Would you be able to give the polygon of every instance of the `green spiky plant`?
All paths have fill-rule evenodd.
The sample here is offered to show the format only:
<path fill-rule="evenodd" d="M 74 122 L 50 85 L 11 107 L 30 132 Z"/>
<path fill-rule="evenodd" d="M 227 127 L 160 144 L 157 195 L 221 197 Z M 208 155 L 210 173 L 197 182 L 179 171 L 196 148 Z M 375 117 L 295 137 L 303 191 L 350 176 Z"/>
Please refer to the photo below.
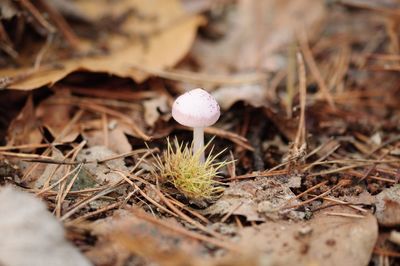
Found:
<path fill-rule="evenodd" d="M 216 198 L 224 189 L 221 183 L 216 180 L 219 176 L 219 170 L 230 163 L 226 161 L 218 162 L 217 159 L 224 151 L 224 150 L 215 155 L 212 155 L 213 148 L 203 164 L 200 160 L 201 153 L 210 145 L 211 141 L 207 143 L 202 150 L 200 150 L 193 154 L 193 144 L 189 146 L 182 143 L 180 144 L 176 138 L 175 138 L 172 144 L 168 138 L 167 141 L 167 149 L 163 153 L 161 157 L 158 155 L 155 157 L 156 161 L 155 166 L 163 182 L 169 182 L 182 194 L 189 199 L 194 200 L 210 200 Z"/>

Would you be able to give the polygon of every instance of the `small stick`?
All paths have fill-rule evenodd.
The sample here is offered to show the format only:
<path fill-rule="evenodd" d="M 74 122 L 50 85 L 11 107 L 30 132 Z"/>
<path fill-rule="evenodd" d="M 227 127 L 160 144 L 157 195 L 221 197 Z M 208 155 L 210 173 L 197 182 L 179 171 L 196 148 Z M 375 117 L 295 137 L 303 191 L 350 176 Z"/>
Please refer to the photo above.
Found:
<path fill-rule="evenodd" d="M 57 218 L 61 217 L 62 208 L 62 204 L 66 197 L 73 184 L 78 176 L 80 171 L 82 167 L 81 163 L 79 170 L 71 180 L 68 186 L 67 185 L 67 179 L 62 182 L 58 191 L 59 192 L 56 197 L 57 203 L 55 211 L 56 213 Z M 87 142 L 88 141 L 84 140 L 83 141 L 66 155 L 66 157 L 72 156 L 71 160 L 74 161 L 78 155 L 78 154 L 86 144 Z M 66 171 L 69 172 L 71 167 L 72 166 L 66 166 Z M 67 186 L 65 192 L 64 191 L 65 186 Z"/>
<path fill-rule="evenodd" d="M 103 133 L 104 142 L 104 146 L 108 148 L 109 146 L 109 134 L 108 123 L 107 114 L 103 113 L 101 115 L 102 119 Z"/>
<path fill-rule="evenodd" d="M 6 156 L 14 157 L 19 158 L 24 158 L 40 160 L 53 160 L 52 157 L 48 156 L 33 154 L 20 153 L 12 152 L 1 151 L 0 154 Z"/>
<path fill-rule="evenodd" d="M 46 187 L 41 190 L 35 194 L 38 196 L 40 196 L 40 195 L 47 192 L 62 182 L 66 179 L 72 174 L 77 171 L 80 170 L 81 166 L 82 165 L 79 165 L 76 167 L 71 171 L 69 171 L 62 177 L 57 181 L 49 186 Z"/>
<path fill-rule="evenodd" d="M 28 0 L 20 0 L 19 2 L 25 9 L 29 11 L 33 18 L 44 28 L 51 34 L 55 33 L 56 31 L 54 27 L 44 18 L 36 7 Z"/>
<path fill-rule="evenodd" d="M 58 10 L 54 8 L 50 5 L 44 0 L 39 0 L 40 4 L 43 8 L 48 14 L 51 19 L 52 20 L 53 20 L 55 24 L 69 44 L 75 49 L 77 50 L 78 49 L 80 45 L 80 41 L 78 37 L 74 32 L 62 15 L 58 12 Z"/>
<path fill-rule="evenodd" d="M 392 250 L 386 250 L 382 248 L 376 247 L 375 246 L 373 253 L 383 256 L 393 257 L 400 258 L 400 252 L 390 251 Z"/>
<path fill-rule="evenodd" d="M 117 111 L 104 106 L 98 104 L 92 103 L 86 105 L 82 105 L 78 103 L 79 106 L 84 109 L 88 109 L 92 111 L 95 111 L 119 118 L 130 125 L 132 129 L 137 135 L 139 137 L 146 141 L 152 140 L 151 139 L 151 137 L 146 134 L 134 123 L 130 117 L 124 114 Z"/>
<path fill-rule="evenodd" d="M 327 86 L 321 74 L 313 56 L 311 50 L 309 46 L 309 43 L 306 31 L 303 27 L 298 36 L 299 43 L 306 62 L 310 69 L 311 73 L 314 77 L 317 82 L 320 89 L 322 93 L 331 107 L 335 110 L 335 104 Z"/>
<path fill-rule="evenodd" d="M 348 217 L 349 218 L 365 218 L 365 216 L 361 215 L 346 213 L 329 212 L 328 212 L 324 214 L 326 214 L 332 216 Z"/>
<path fill-rule="evenodd" d="M 114 172 L 121 176 L 123 180 L 133 187 L 147 200 L 158 208 L 159 208 L 165 212 L 175 217 L 178 217 L 178 215 L 161 205 L 156 201 L 150 197 L 145 193 L 131 180 L 126 175 L 119 171 L 112 171 Z"/>
<path fill-rule="evenodd" d="M 25 144 L 13 146 L 0 146 L 0 151 L 4 151 L 20 149 L 28 149 L 43 148 L 55 146 L 61 145 L 65 145 L 67 143 L 45 143 L 43 144 Z"/>
<path fill-rule="evenodd" d="M 253 178 L 262 176 L 263 177 L 276 176 L 283 175 L 288 173 L 288 170 L 286 169 L 282 170 L 277 170 L 273 171 L 269 170 L 265 171 L 258 171 L 247 174 L 236 176 L 224 179 L 224 181 L 240 180 Z"/>
<path fill-rule="evenodd" d="M 140 177 L 118 170 L 114 170 L 115 172 L 119 172 L 124 175 L 128 176 L 137 180 L 149 186 L 160 198 L 166 205 L 166 206 L 178 215 L 184 220 L 189 223 L 195 226 L 199 229 L 217 238 L 222 239 L 223 239 L 223 237 L 217 233 L 211 230 L 200 223 L 192 219 L 177 208 L 153 185 L 147 181 Z"/>
<path fill-rule="evenodd" d="M 91 212 L 89 212 L 73 220 L 69 221 L 68 221 L 64 224 L 67 226 L 79 223 L 89 218 L 105 212 L 119 207 L 121 204 L 121 202 L 115 202 L 117 203 L 110 204 L 99 209 Z"/>
<path fill-rule="evenodd" d="M 220 222 L 222 223 L 226 223 L 224 222 L 238 209 L 243 205 L 243 202 L 238 202 L 240 203 L 236 205 L 238 206 L 235 206 L 222 218 Z"/>
<path fill-rule="evenodd" d="M 339 203 L 340 205 L 349 206 L 349 207 L 359 211 L 362 212 L 367 213 L 368 211 L 351 203 L 345 202 L 341 200 L 336 199 L 328 197 L 323 197 L 323 199 L 329 201 Z M 363 205 L 365 204 L 360 204 Z M 357 205 L 359 205 L 358 203 Z"/>
<path fill-rule="evenodd" d="M 107 188 L 102 191 L 98 192 L 98 193 L 83 200 L 76 205 L 70 210 L 66 213 L 60 218 L 61 221 L 65 221 L 67 219 L 77 211 L 79 210 L 89 203 L 110 193 L 118 189 L 123 183 L 120 181 L 118 181 L 112 184 Z"/>
<path fill-rule="evenodd" d="M 296 209 L 313 201 L 317 199 L 321 198 L 325 196 L 334 190 L 340 187 L 346 183 L 348 181 L 341 181 L 336 185 L 331 188 L 323 193 L 308 200 L 302 202 L 296 205 L 292 206 L 290 206 L 282 208 L 283 209 Z"/>
<path fill-rule="evenodd" d="M 284 207 L 288 205 L 293 201 L 300 198 L 305 195 L 314 190 L 322 186 L 323 185 L 324 185 L 329 181 L 324 181 L 316 185 L 297 195 L 293 198 L 289 199 L 282 207 Z"/>
<path fill-rule="evenodd" d="M 208 127 L 204 128 L 204 133 L 205 133 L 227 139 L 236 144 L 242 147 L 247 150 L 252 151 L 254 151 L 254 148 L 249 144 L 247 139 L 237 134 L 232 132 L 226 131 L 225 130 L 213 127 Z M 191 129 L 187 127 L 181 126 L 177 126 L 175 127 L 179 129 L 191 131 Z"/>
<path fill-rule="evenodd" d="M 184 206 L 186 205 L 182 203 L 168 195 L 167 196 L 171 202 L 172 203 L 177 206 L 183 209 L 188 212 L 202 221 L 206 224 L 208 224 L 211 222 L 208 219 L 197 212 L 193 210 L 192 210 L 188 207 Z"/>
<path fill-rule="evenodd" d="M 145 152 L 145 155 L 149 153 L 158 151 L 158 148 L 147 150 L 149 149 L 139 149 L 129 152 L 117 155 L 114 155 L 104 158 L 105 159 L 86 161 L 70 161 L 51 159 L 44 158 L 36 159 L 27 159 L 23 161 L 32 162 L 42 163 L 53 164 L 69 165 L 88 164 L 95 163 L 100 164 L 109 161 L 127 157 L 144 152 Z M 2 154 L 1 151 L 0 154 Z"/>

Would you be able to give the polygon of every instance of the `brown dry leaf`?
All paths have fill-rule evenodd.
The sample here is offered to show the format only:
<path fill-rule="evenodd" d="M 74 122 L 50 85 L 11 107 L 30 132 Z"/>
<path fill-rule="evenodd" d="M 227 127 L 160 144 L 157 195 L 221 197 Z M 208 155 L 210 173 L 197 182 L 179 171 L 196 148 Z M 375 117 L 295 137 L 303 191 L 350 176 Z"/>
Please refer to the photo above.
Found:
<path fill-rule="evenodd" d="M 197 241 L 183 237 L 171 231 L 164 230 L 144 220 L 137 218 L 128 210 L 119 210 L 112 216 L 94 223 L 94 229 L 91 234 L 98 236 L 98 240 L 96 246 L 85 254 L 97 265 L 125 265 L 129 261 L 141 262 L 146 265 L 156 262 L 162 265 L 209 265 L 207 264 L 200 264 L 201 260 L 199 256 L 205 249 Z M 177 223 L 170 218 L 167 223 Z M 133 258 L 129 255 L 133 253 L 136 257 Z M 179 227 L 181 225 L 175 224 Z"/>
<path fill-rule="evenodd" d="M 295 40 L 295 32 L 299 26 L 304 26 L 307 30 L 309 34 L 310 40 L 319 33 L 325 14 L 325 9 L 324 2 L 319 0 L 299 0 L 295 1 L 287 0 L 274 0 L 268 1 L 246 0 L 239 1 L 237 13 L 230 14 L 232 23 L 226 37 L 217 43 L 208 41 L 204 41 L 197 39 L 194 45 L 193 54 L 200 63 L 203 69 L 210 73 L 229 73 L 231 69 L 236 69 L 237 71 L 262 68 L 274 71 L 284 68 L 286 64 L 286 51 L 281 49 Z"/>
<path fill-rule="evenodd" d="M 232 183 L 229 188 L 225 189 L 223 196 L 214 204 L 205 210 L 205 214 L 218 215 L 224 215 L 230 213 L 234 215 L 240 215 L 245 217 L 249 221 L 265 221 L 267 218 L 272 219 L 278 219 L 284 217 L 289 217 L 295 219 L 303 218 L 304 213 L 294 211 L 280 210 L 289 200 L 294 198 L 295 196 L 289 188 L 290 178 L 286 184 L 277 179 L 267 178 L 260 178 L 254 181 L 245 181 L 237 183 Z M 294 205 L 297 201 L 295 199 L 293 203 Z"/>
<path fill-rule="evenodd" d="M 7 136 L 8 134 L 7 141 L 8 146 L 24 144 L 36 144 L 40 143 L 42 139 L 42 135 L 38 128 L 38 124 L 37 120 L 35 116 L 34 107 L 32 97 L 29 97 L 27 100 L 25 105 L 19 114 L 11 123 L 8 129 Z"/>
<path fill-rule="evenodd" d="M 36 180 L 29 180 L 31 181 L 35 181 L 33 185 L 33 187 L 38 188 L 43 188 L 44 185 L 48 186 L 56 182 L 60 179 L 66 174 L 66 170 L 65 165 L 53 164 L 43 164 L 41 168 L 36 170 L 35 175 L 31 175 Z M 55 147 L 52 147 L 52 149 L 51 158 L 57 161 L 61 161 L 65 159 L 64 155 L 63 154 L 60 150 Z M 43 170 L 40 174 L 40 176 L 38 172 L 42 170 Z M 42 167 L 45 167 L 44 170 Z"/>
<path fill-rule="evenodd" d="M 123 158 L 119 158 L 113 160 L 107 161 L 103 163 L 86 163 L 83 168 L 89 175 L 95 178 L 98 183 L 102 183 L 109 182 L 111 183 L 116 182 L 122 179 L 120 175 L 110 170 L 117 170 L 125 172 L 129 172 L 129 169 L 125 165 Z M 93 161 L 105 159 L 116 155 L 118 155 L 106 147 L 102 146 L 95 146 L 83 150 L 78 154 L 77 159 L 81 161 Z"/>
<path fill-rule="evenodd" d="M 343 4 L 361 8 L 381 10 L 381 8 L 385 8 L 383 10 L 390 12 L 390 10 L 394 11 L 394 13 L 396 9 L 400 9 L 400 3 L 396 0 L 341 0 L 340 2 Z"/>
<path fill-rule="evenodd" d="M 108 132 L 107 148 L 118 154 L 126 153 L 132 150 L 131 144 L 129 142 L 127 137 L 124 133 L 123 129 L 117 125 L 115 127 L 107 128 Z M 105 145 L 105 135 L 103 130 L 96 130 L 84 131 L 82 133 L 84 139 L 88 141 L 87 146 L 92 147 L 101 145 Z"/>
<path fill-rule="evenodd" d="M 105 19 L 116 19 L 121 18 L 125 15 L 131 13 L 118 27 L 118 31 L 114 30 L 109 33 L 103 32 L 102 40 L 91 41 L 83 38 L 84 45 L 91 48 L 86 54 L 98 54 L 82 57 L 56 60 L 51 62 L 44 62 L 39 70 L 32 72 L 30 65 L 20 69 L 9 68 L 0 70 L 0 76 L 12 78 L 15 82 L 8 88 L 24 90 L 29 90 L 57 82 L 73 71 L 82 70 L 97 72 L 104 72 L 120 76 L 133 78 L 138 82 L 143 81 L 148 75 L 138 70 L 141 66 L 158 69 L 173 66 L 185 55 L 191 46 L 196 34 L 197 27 L 202 23 L 201 17 L 186 14 L 180 5 L 179 0 L 155 0 L 151 1 L 129 0 L 121 0 L 111 4 L 108 0 L 90 1 L 76 1 L 76 3 L 92 21 L 98 21 Z M 108 52 L 98 52 L 105 48 Z"/>
<path fill-rule="evenodd" d="M 168 105 L 168 98 L 164 95 L 159 96 L 159 97 L 144 101 L 143 103 L 144 113 L 144 119 L 147 125 L 153 128 L 155 124 L 163 113 L 168 113 L 168 115 L 161 117 L 166 121 L 168 121 L 171 116 L 170 115 L 170 109 Z"/>
<path fill-rule="evenodd" d="M 241 238 L 238 245 L 241 249 L 259 257 L 259 265 L 324 265 L 328 266 L 332 265 L 344 265 L 361 266 L 368 265 L 374 246 L 378 236 L 378 227 L 376 219 L 373 215 L 369 214 L 362 218 L 355 218 L 332 216 L 325 214 L 329 211 L 322 211 L 309 221 L 296 223 L 283 221 L 275 222 L 268 222 L 258 226 L 245 228 L 240 234 Z M 343 213 L 349 211 L 345 207 L 339 207 L 328 210 Z"/>
<path fill-rule="evenodd" d="M 239 101 L 243 101 L 248 104 L 254 107 L 260 107 L 266 104 L 267 91 L 264 86 L 257 84 L 253 85 L 246 85 L 235 87 L 222 87 L 215 90 L 212 94 L 216 99 L 220 105 L 223 110 L 227 110 L 234 104 Z"/>
<path fill-rule="evenodd" d="M 59 137 L 67 124 L 71 120 L 72 116 L 73 106 L 68 104 L 63 104 L 56 101 L 65 97 L 66 98 L 70 96 L 70 92 L 67 90 L 57 90 L 56 93 L 40 103 L 40 104 L 36 109 L 36 117 L 40 120 L 42 125 L 46 127 L 50 132 L 54 138 L 57 138 L 59 142 L 72 142 L 78 137 L 79 133 L 79 128 L 76 127 L 71 129 L 70 132 L 61 138 Z"/>

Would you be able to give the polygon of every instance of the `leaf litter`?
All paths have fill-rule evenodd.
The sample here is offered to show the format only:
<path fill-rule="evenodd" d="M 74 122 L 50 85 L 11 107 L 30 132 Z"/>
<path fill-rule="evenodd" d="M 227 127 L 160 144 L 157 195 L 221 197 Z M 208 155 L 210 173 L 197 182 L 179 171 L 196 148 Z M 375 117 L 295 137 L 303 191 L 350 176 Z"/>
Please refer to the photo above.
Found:
<path fill-rule="evenodd" d="M 35 247 L 47 264 L 62 257 L 61 253 L 74 254 L 63 262 L 78 265 L 280 265 L 396 265 L 400 256 L 396 228 L 399 224 L 398 169 L 399 130 L 398 89 L 398 4 L 393 1 L 270 1 L 263 3 L 254 0 L 226 1 L 147 1 L 126 0 L 111 4 L 107 1 L 63 1 L 26 0 L 18 2 L 3 1 L 0 22 L 0 84 L 5 90 L 0 91 L 0 139 L 0 184 L 16 186 L 20 190 L 4 188 L 0 195 L 8 194 L 0 207 L 1 217 L 17 217 L 4 234 L 18 230 L 27 219 L 42 229 L 24 232 L 24 237 L 3 240 L 0 264 L 15 265 L 26 259 L 33 265 L 43 265 L 33 253 L 26 254 L 26 245 Z M 197 204 L 173 184 L 160 178 L 154 170 L 154 159 L 168 148 L 166 137 L 175 136 L 182 142 L 190 143 L 190 131 L 171 120 L 171 104 L 176 95 L 198 86 L 205 86 L 219 101 L 224 114 L 215 126 L 205 129 L 207 139 L 214 137 L 215 154 L 225 149 L 218 162 L 230 162 L 222 169 L 218 181 L 226 188 L 220 196 Z M 25 209 L 38 211 L 36 216 L 20 217 Z M 25 201 L 14 207 L 7 204 L 19 198 Z M 57 228 L 48 233 L 46 223 Z M 64 225 L 66 242 L 59 220 Z M 48 213 L 39 199 L 46 203 Z"/>

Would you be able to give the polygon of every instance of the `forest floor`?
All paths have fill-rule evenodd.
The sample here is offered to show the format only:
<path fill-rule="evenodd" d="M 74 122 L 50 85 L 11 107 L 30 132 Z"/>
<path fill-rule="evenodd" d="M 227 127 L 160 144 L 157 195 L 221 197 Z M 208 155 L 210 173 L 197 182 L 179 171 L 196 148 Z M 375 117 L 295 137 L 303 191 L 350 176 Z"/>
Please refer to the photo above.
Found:
<path fill-rule="evenodd" d="M 84 1 L 8 0 L 1 3 L 0 32 L 0 234 L 0 265 L 178 265 L 400 265 L 400 3 L 394 0 L 351 0 L 333 1 L 311 0 L 240 0 L 234 1 L 156 0 Z M 171 105 L 180 94 L 198 87 L 204 88 L 215 97 L 221 108 L 221 116 L 216 124 L 205 129 L 206 142 L 211 141 L 206 154 L 220 154 L 214 161 L 227 163 L 215 177 L 212 188 L 221 192 L 211 197 L 190 197 L 172 181 L 162 177 L 156 166 L 158 157 L 164 164 L 168 139 L 191 145 L 192 129 L 179 125 L 171 116 Z"/>

